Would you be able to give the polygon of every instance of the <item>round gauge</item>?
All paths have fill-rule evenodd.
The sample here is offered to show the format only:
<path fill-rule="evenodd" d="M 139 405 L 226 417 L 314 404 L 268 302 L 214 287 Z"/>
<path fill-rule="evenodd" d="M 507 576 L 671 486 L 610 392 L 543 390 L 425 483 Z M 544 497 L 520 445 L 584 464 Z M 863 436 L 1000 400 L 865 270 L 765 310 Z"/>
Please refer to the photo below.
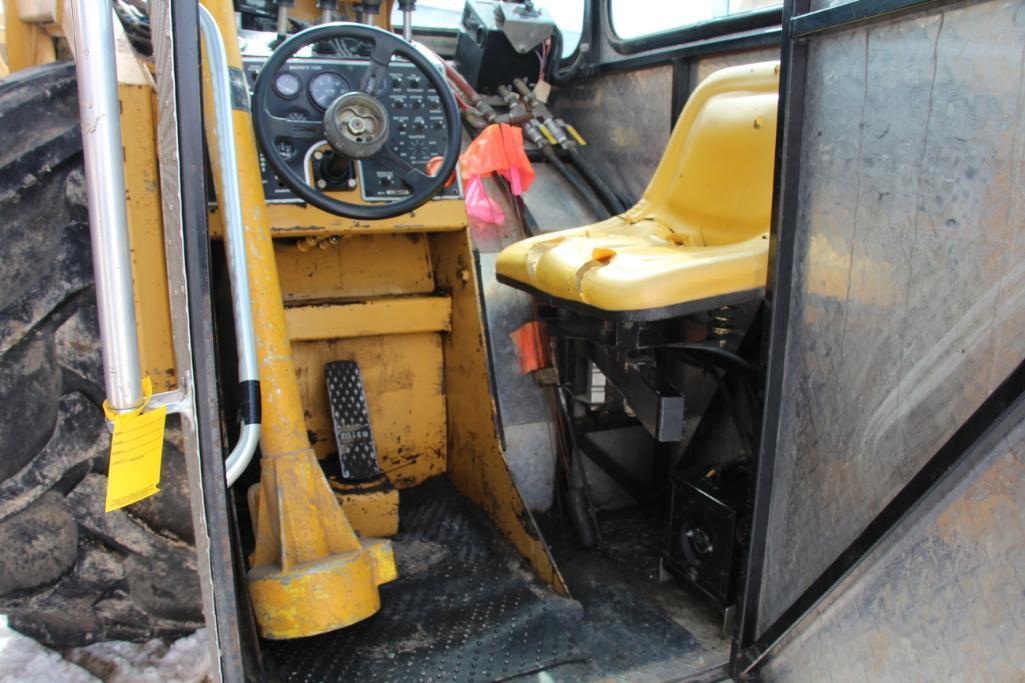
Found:
<path fill-rule="evenodd" d="M 280 74 L 275 78 L 274 85 L 274 89 L 280 96 L 290 99 L 296 96 L 300 91 L 302 84 L 301 80 L 296 75 L 286 72 Z"/>
<path fill-rule="evenodd" d="M 310 117 L 306 112 L 301 109 L 289 109 L 285 114 L 285 119 L 292 121 L 307 121 Z"/>
<path fill-rule="evenodd" d="M 310 96 L 316 105 L 322 109 L 327 109 L 335 99 L 349 91 L 349 84 L 340 76 L 330 72 L 323 72 L 312 79 L 310 83 L 309 90 Z"/>

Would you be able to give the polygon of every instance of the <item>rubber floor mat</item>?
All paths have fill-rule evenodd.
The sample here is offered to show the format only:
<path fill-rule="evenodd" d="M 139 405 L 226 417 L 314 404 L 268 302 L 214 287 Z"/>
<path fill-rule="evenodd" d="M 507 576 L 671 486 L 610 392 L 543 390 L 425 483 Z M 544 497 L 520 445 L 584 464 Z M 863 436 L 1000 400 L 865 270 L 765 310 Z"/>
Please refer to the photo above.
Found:
<path fill-rule="evenodd" d="M 288 641 L 264 641 L 283 681 L 312 683 L 323 681 L 497 681 L 585 659 L 571 635 L 581 615 L 579 603 L 559 597 L 540 581 L 484 515 L 459 494 L 444 475 L 400 494 L 400 532 L 394 541 L 400 579 L 381 587 L 382 609 L 378 614 L 349 628 L 322 635 Z"/>

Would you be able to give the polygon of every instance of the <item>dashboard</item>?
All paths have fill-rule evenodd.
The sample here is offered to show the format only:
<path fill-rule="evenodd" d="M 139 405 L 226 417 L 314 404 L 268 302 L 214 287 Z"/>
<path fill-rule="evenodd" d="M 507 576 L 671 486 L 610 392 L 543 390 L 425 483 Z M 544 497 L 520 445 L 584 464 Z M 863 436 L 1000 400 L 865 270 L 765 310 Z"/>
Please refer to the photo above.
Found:
<path fill-rule="evenodd" d="M 381 100 L 388 112 L 391 126 L 387 146 L 415 167 L 423 169 L 432 158 L 444 155 L 448 133 L 438 94 L 413 65 L 397 57 L 388 65 L 389 85 Z M 367 60 L 337 57 L 297 56 L 289 60 L 274 77 L 268 110 L 271 115 L 299 121 L 322 121 L 325 110 L 337 97 L 357 87 L 367 67 Z M 274 140 L 277 153 L 300 176 L 325 191 L 350 192 L 358 190 L 364 202 L 387 202 L 405 198 L 411 191 L 397 175 L 373 159 L 349 162 L 340 169 L 337 164 L 328 171 L 320 172 L 318 164 L 330 150 L 326 140 L 282 138 Z M 265 198 L 269 204 L 305 203 L 278 179 L 261 153 L 260 162 Z M 266 56 L 243 57 L 245 76 L 251 93 Z M 440 193 L 435 199 L 457 199 L 463 196 L 458 172 L 457 181 Z"/>

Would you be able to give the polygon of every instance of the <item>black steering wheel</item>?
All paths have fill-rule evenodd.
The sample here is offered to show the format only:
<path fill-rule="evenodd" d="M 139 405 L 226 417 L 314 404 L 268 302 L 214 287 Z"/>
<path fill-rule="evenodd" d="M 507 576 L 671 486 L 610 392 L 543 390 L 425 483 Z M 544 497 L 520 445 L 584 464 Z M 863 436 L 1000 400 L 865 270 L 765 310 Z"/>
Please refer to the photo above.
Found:
<path fill-rule="evenodd" d="M 454 97 L 444 77 L 430 61 L 410 43 L 387 31 L 366 25 L 338 22 L 319 25 L 303 30 L 281 43 L 263 65 L 255 85 L 253 102 L 254 124 L 257 140 L 267 161 L 281 182 L 309 204 L 332 214 L 359 220 L 378 220 L 394 217 L 418 208 L 442 190 L 454 170 L 460 150 L 461 138 L 460 118 Z M 302 48 L 314 43 L 341 39 L 353 39 L 372 43 L 371 55 L 358 89 L 341 95 L 327 108 L 322 121 L 296 121 L 271 115 L 268 108 L 271 86 L 279 69 Z M 412 64 L 437 92 L 447 128 L 447 145 L 442 162 L 433 175 L 415 167 L 388 146 L 392 127 L 387 109 L 380 99 L 390 88 L 388 65 L 394 55 L 399 55 Z M 274 143 L 281 137 L 300 142 L 327 140 L 334 153 L 353 160 L 373 159 L 391 171 L 410 188 L 412 194 L 400 200 L 373 205 L 351 203 L 335 199 L 313 188 L 280 157 Z"/>

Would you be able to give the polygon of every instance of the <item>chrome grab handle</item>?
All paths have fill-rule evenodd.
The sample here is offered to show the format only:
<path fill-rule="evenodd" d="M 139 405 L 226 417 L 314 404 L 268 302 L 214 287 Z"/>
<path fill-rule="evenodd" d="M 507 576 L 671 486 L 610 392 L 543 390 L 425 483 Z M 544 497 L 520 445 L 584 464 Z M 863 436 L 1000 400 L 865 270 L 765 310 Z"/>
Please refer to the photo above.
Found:
<path fill-rule="evenodd" d="M 120 112 L 114 43 L 113 14 L 110 0 L 72 0 L 74 40 L 97 306 L 102 346 L 105 387 L 109 409 L 119 413 L 138 409 L 144 401 L 134 303 L 125 191 Z M 259 442 L 259 377 L 249 293 L 247 265 L 231 111 L 230 80 L 224 46 L 215 22 L 205 9 L 201 8 L 201 24 L 211 68 L 217 121 L 219 162 L 224 197 L 220 198 L 225 214 L 225 232 L 239 359 L 239 376 L 244 398 L 243 426 L 239 439 L 224 466 L 229 487 L 247 466 Z M 151 406 L 167 405 L 169 412 L 190 412 L 187 388 L 152 396 Z"/>
<path fill-rule="evenodd" d="M 238 356 L 240 389 L 243 397 L 242 429 L 238 441 L 225 463 L 226 480 L 229 487 L 247 467 L 259 442 L 260 430 L 260 402 L 258 361 L 250 298 L 245 236 L 232 112 L 231 83 L 226 52 L 221 35 L 215 20 L 202 4 L 199 8 L 201 30 L 211 77 L 218 155 L 216 171 L 221 179 L 221 196 L 217 197 L 224 215 L 224 235 L 230 279 Z"/>
<path fill-rule="evenodd" d="M 125 188 L 118 88 L 114 49 L 113 14 L 110 0 L 73 0 L 72 7 L 82 137 L 97 306 L 102 347 L 105 388 L 109 407 L 116 413 L 136 410 L 143 402 L 125 199 Z"/>

